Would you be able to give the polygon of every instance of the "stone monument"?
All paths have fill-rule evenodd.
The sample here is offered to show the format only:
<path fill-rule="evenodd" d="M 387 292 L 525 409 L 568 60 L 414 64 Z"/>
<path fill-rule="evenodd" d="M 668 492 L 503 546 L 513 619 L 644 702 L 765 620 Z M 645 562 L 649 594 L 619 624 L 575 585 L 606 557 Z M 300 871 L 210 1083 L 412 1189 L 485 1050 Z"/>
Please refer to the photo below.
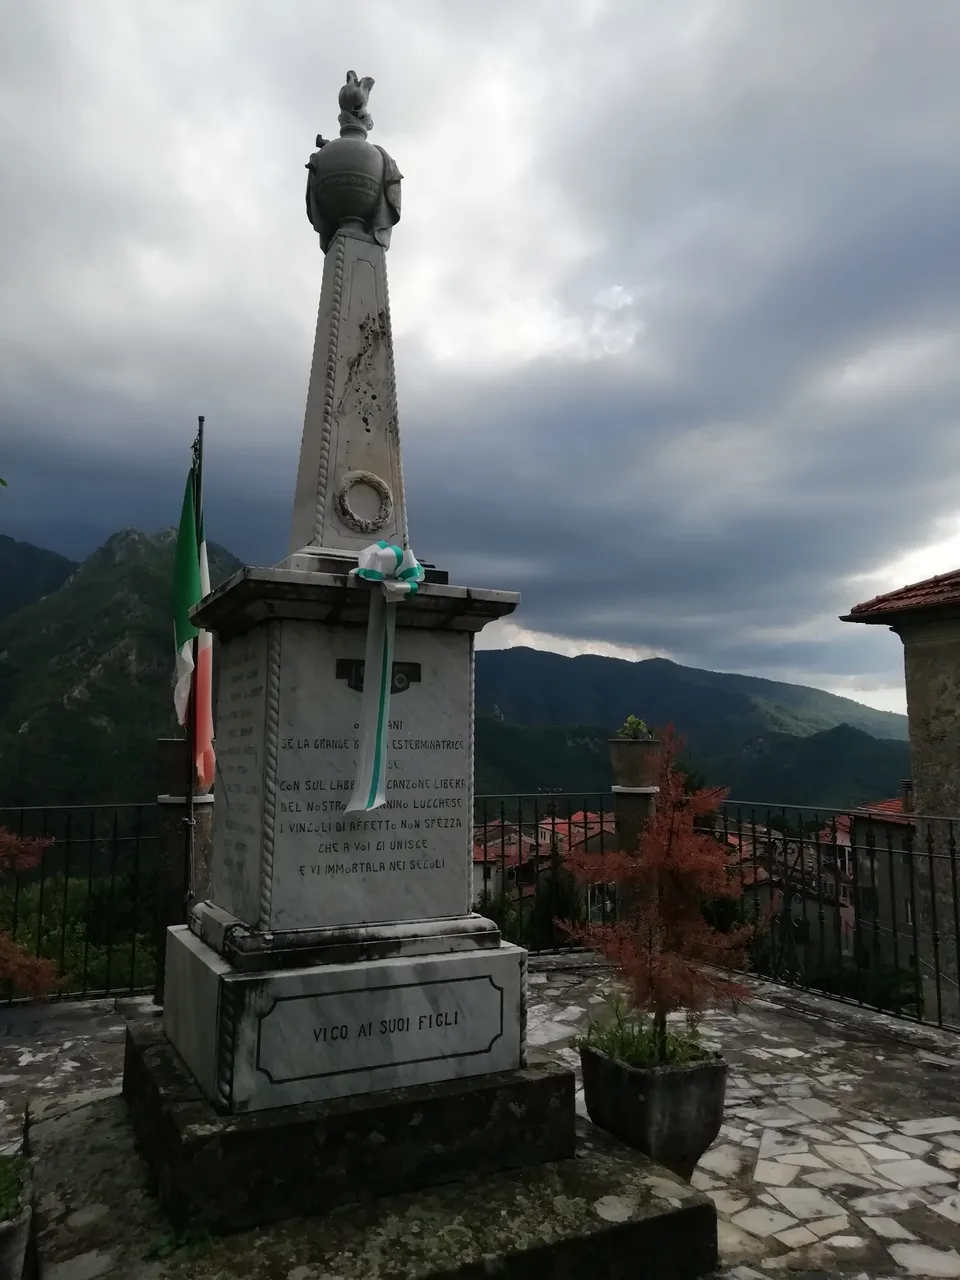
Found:
<path fill-rule="evenodd" d="M 366 142 L 370 81 L 349 73 L 340 95 L 341 139 L 319 145 L 308 167 L 307 210 L 326 260 L 298 474 L 290 554 L 279 567 L 245 569 L 205 599 L 193 615 L 220 638 L 217 755 L 209 896 L 168 933 L 163 1019 L 131 1020 L 126 1032 L 122 1104 L 88 1094 L 31 1104 L 25 1135 L 34 1179 L 37 1265 L 41 1274 L 140 1276 L 157 1240 L 173 1233 L 174 1254 L 148 1264 L 151 1276 L 340 1277 L 422 1276 L 426 1280 L 476 1280 L 476 1276 L 694 1279 L 717 1262 L 716 1210 L 712 1202 L 575 1115 L 575 1074 L 564 1065 L 525 1065 L 526 955 L 472 910 L 473 638 L 483 626 L 517 607 L 516 595 L 452 586 L 443 572 L 418 564 L 407 538 L 384 254 L 400 212 L 400 173 L 390 156 Z"/>
<path fill-rule="evenodd" d="M 340 95 L 340 139 L 319 144 L 307 167 L 307 212 L 326 258 L 297 480 L 290 553 L 278 568 L 245 568 L 206 598 L 193 616 L 220 639 L 216 738 L 218 761 L 209 900 L 195 906 L 189 924 L 168 930 L 163 1032 L 206 1104 L 222 1117 L 261 1117 L 247 1135 L 321 1124 L 329 1138 L 333 1099 L 348 1105 L 352 1131 L 384 1131 L 385 1100 L 445 1142 L 445 1160 L 412 1160 L 409 1131 L 402 1152 L 374 1141 L 361 1161 L 365 1186 L 412 1185 L 574 1154 L 573 1075 L 555 1068 L 525 1069 L 526 954 L 472 909 L 474 637 L 486 624 L 515 610 L 516 594 L 450 585 L 445 573 L 418 565 L 409 545 L 401 463 L 385 254 L 400 213 L 400 172 L 389 154 L 367 142 L 370 81 L 349 73 Z M 157 1123 L 144 1118 L 143 1096 L 163 1096 L 162 1069 L 134 1046 L 128 1054 L 126 1091 L 147 1149 L 156 1141 Z M 304 1175 L 277 1135 L 256 1158 L 283 1160 L 266 1218 L 285 1211 L 275 1190 Z M 201 1197 L 230 1164 L 222 1160 L 196 1186 Z M 493 1116 L 501 1129 L 480 1152 L 477 1137 Z M 313 1172 L 326 1197 L 336 1161 Z M 212 1225 L 237 1225 L 236 1200 Z"/>

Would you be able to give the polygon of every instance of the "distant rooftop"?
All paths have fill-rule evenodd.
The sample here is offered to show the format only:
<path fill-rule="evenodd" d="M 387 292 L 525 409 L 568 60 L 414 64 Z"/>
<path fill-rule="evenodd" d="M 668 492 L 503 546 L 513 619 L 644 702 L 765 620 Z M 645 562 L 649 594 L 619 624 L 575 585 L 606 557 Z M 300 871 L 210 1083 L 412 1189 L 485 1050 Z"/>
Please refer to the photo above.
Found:
<path fill-rule="evenodd" d="M 897 617 L 918 612 L 929 613 L 935 611 L 960 612 L 960 569 L 927 579 L 878 596 L 854 606 L 848 615 L 842 616 L 840 620 L 867 623 L 881 623 Z"/>
<path fill-rule="evenodd" d="M 855 816 L 864 815 L 903 825 L 910 825 L 913 821 L 913 817 L 904 808 L 903 796 L 895 798 L 869 802 L 859 806 L 854 811 Z"/>

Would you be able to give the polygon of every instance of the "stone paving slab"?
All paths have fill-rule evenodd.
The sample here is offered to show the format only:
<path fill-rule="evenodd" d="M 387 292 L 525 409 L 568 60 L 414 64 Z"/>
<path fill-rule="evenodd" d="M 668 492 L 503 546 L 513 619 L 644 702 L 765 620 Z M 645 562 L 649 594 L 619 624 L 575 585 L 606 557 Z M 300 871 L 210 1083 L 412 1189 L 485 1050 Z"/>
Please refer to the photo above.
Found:
<path fill-rule="evenodd" d="M 731 1061 L 725 1126 L 695 1175 L 695 1185 L 715 1199 L 719 1220 L 724 1280 L 754 1280 L 776 1276 L 877 1280 L 881 1277 L 960 1277 L 960 1037 L 757 983 L 758 1000 L 738 1012 L 720 1010 L 706 1017 L 702 1034 Z M 116 1092 L 121 1083 L 124 1016 L 151 1017 L 148 1001 L 131 1001 L 119 1013 L 112 1002 L 0 1010 L 0 1145 L 19 1142 L 25 1098 L 70 1089 Z M 585 957 L 532 958 L 528 1029 L 532 1056 L 580 1067 L 569 1041 L 603 1006 L 615 989 L 605 970 Z"/>
<path fill-rule="evenodd" d="M 23 1118 L 27 1098 L 32 1095 L 44 1096 L 77 1091 L 119 1091 L 122 1077 L 126 1017 L 157 1017 L 156 1010 L 150 1000 L 120 1000 L 110 999 L 82 1002 L 68 1002 L 21 1006 L 0 1006 L 0 1153 L 19 1149 L 22 1139 Z"/>
<path fill-rule="evenodd" d="M 150 1170 L 135 1148 L 133 1126 L 123 1098 L 116 1095 L 81 1103 L 70 1097 L 31 1102 L 28 1132 L 33 1168 L 39 1280 L 289 1280 L 478 1280 L 494 1275 L 504 1280 L 578 1280 L 586 1276 L 654 1280 L 696 1280 L 717 1263 L 716 1213 L 705 1196 L 591 1125 L 579 1123 L 576 1157 L 462 1180 L 434 1188 L 353 1203 L 321 1215 L 288 1219 L 265 1227 L 209 1237 L 175 1240 L 150 1187 Z"/>
<path fill-rule="evenodd" d="M 700 1028 L 705 1043 L 721 1052 L 731 1065 L 724 1126 L 694 1175 L 693 1184 L 713 1198 L 718 1210 L 721 1257 L 728 1280 L 751 1280 L 772 1275 L 873 1278 L 884 1276 L 960 1276 L 960 1046 L 948 1033 L 904 1027 L 892 1019 L 875 1019 L 860 1009 L 852 1019 L 842 1006 L 809 997 L 784 1010 L 775 991 L 758 983 L 758 999 L 737 1011 L 713 1011 Z M 612 981 L 603 972 L 532 972 L 527 1034 L 536 1054 L 579 1067 L 569 1039 L 615 993 Z"/>

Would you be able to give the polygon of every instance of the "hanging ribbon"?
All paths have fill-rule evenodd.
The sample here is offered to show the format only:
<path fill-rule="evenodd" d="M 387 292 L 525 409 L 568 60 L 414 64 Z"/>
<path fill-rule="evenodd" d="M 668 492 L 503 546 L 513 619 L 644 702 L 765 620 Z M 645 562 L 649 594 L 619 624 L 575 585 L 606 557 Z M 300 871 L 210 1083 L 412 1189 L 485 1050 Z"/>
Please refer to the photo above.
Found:
<path fill-rule="evenodd" d="M 372 585 L 367 633 L 360 724 L 360 755 L 357 779 L 345 812 L 369 811 L 384 805 L 386 784 L 386 754 L 397 603 L 404 597 L 417 591 L 425 572 L 412 553 L 382 540 L 360 553 L 358 567 L 351 573 Z"/>

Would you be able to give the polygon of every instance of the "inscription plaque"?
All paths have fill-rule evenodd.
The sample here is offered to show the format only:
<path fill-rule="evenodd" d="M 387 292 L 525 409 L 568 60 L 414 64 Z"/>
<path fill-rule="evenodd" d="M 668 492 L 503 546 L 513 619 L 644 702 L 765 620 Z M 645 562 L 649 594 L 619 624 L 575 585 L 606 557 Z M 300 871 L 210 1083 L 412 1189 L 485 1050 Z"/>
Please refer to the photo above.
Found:
<path fill-rule="evenodd" d="M 402 697 L 391 698 L 385 807 L 366 813 L 344 813 L 353 788 L 359 755 L 362 692 L 358 688 L 366 635 L 360 628 L 329 627 L 320 632 L 309 623 L 285 619 L 282 625 L 278 747 L 276 754 L 276 799 L 270 927 L 277 930 L 461 916 L 469 911 L 472 765 L 470 736 L 471 640 L 468 634 L 397 630 L 394 669 L 405 675 L 414 670 L 420 679 L 405 679 Z"/>
<path fill-rule="evenodd" d="M 220 651 L 216 729 L 217 767 L 213 824 L 213 860 L 211 872 L 211 892 L 217 903 L 247 922 L 256 921 L 259 902 L 259 878 L 263 791 L 263 750 L 268 631 L 264 626 L 226 643 Z"/>
<path fill-rule="evenodd" d="M 256 1067 L 274 1084 L 347 1075 L 457 1058 L 469 1058 L 488 1054 L 503 1034 L 504 990 L 489 974 L 428 982 L 391 985 L 279 998 L 258 1022 Z"/>

